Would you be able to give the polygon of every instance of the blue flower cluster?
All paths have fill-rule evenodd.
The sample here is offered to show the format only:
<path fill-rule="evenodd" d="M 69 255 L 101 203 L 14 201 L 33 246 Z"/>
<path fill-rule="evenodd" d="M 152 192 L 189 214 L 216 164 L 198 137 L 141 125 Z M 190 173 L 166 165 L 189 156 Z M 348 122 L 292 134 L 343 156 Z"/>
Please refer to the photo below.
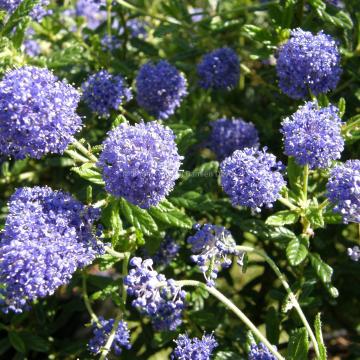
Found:
<path fill-rule="evenodd" d="M 161 61 L 156 64 L 147 63 L 141 67 L 136 79 L 137 93 L 137 103 L 152 115 L 161 119 L 165 119 L 174 114 L 176 108 L 179 107 L 182 99 L 187 93 L 187 83 L 185 77 L 173 66 L 166 61 Z"/>
<path fill-rule="evenodd" d="M 38 41 L 37 41 L 33 39 L 26 39 L 23 44 L 23 49 L 27 56 L 31 57 L 35 57 L 39 55 L 40 55 L 41 51 L 40 45 L 39 45 Z"/>
<path fill-rule="evenodd" d="M 238 55 L 230 48 L 225 47 L 223 48 L 217 49 L 205 55 L 202 59 L 197 68 L 198 75 L 200 79 L 199 83 L 204 89 L 227 90 L 236 87 L 240 76 L 240 63 Z"/>
<path fill-rule="evenodd" d="M 148 208 L 151 206 L 155 206 L 168 195 L 174 186 L 176 180 L 179 176 L 179 170 L 182 158 L 178 153 L 173 132 L 168 128 L 155 122 L 141 123 L 132 126 L 126 123 L 122 123 L 116 128 L 108 133 L 108 137 L 103 144 L 103 150 L 100 156 L 98 165 L 103 169 L 103 175 L 106 190 L 114 196 L 123 197 L 130 202 L 143 208 Z"/>
<path fill-rule="evenodd" d="M 76 16 L 83 17 L 85 18 L 87 27 L 92 30 L 95 30 L 102 23 L 106 20 L 107 15 L 106 11 L 100 8 L 105 5 L 105 0 L 77 0 L 76 4 L 75 11 Z"/>
<path fill-rule="evenodd" d="M 263 343 L 259 343 L 258 345 L 254 344 L 251 345 L 251 348 L 249 353 L 248 360 L 276 360 L 276 358 L 270 351 Z"/>
<path fill-rule="evenodd" d="M 154 263 L 158 266 L 165 266 L 169 264 L 178 254 L 180 249 L 180 245 L 170 236 L 166 235 L 164 239 L 160 244 L 159 248 L 155 254 L 154 253 L 153 259 Z"/>
<path fill-rule="evenodd" d="M 360 260 L 360 248 L 359 246 L 355 246 L 352 248 L 348 248 L 347 251 L 349 256 L 352 260 L 357 262 L 358 261 Z"/>
<path fill-rule="evenodd" d="M 344 223 L 353 222 L 360 223 L 360 160 L 347 160 L 344 164 L 340 164 L 334 167 L 331 171 L 327 186 L 327 193 L 326 195 L 330 201 L 334 206 L 334 211 L 342 215 Z"/>
<path fill-rule="evenodd" d="M 114 319 L 105 320 L 103 317 L 99 317 L 99 324 L 93 323 L 93 336 L 90 340 L 88 344 L 88 348 L 90 352 L 96 355 L 100 354 L 102 349 L 105 345 L 109 337 L 114 325 L 115 321 Z M 123 321 L 119 321 L 115 332 L 115 336 L 111 346 L 111 348 L 116 356 L 120 356 L 123 348 L 127 349 L 131 349 L 130 337 L 130 333 L 128 329 L 127 323 Z"/>
<path fill-rule="evenodd" d="M 113 52 L 121 47 L 121 41 L 114 35 L 109 35 L 107 34 L 103 36 L 101 40 L 101 46 L 103 51 L 108 51 Z"/>
<path fill-rule="evenodd" d="M 217 277 L 220 268 L 227 268 L 231 266 L 232 261 L 229 257 L 234 256 L 238 257 L 238 263 L 242 265 L 242 253 L 236 249 L 236 244 L 230 232 L 223 227 L 210 224 L 205 224 L 202 226 L 198 224 L 193 227 L 197 232 L 192 236 L 189 237 L 187 241 L 191 246 L 191 250 L 194 255 L 190 258 L 197 264 L 204 275 L 208 286 L 214 286 L 215 282 L 214 281 Z"/>
<path fill-rule="evenodd" d="M 12 71 L 6 74 L 0 84 L 0 153 L 17 159 L 21 159 L 26 157 L 39 158 L 48 153 L 62 153 L 73 139 L 73 135 L 81 128 L 81 118 L 75 113 L 80 97 L 78 91 L 64 81 L 60 81 L 49 70 L 30 66 L 26 66 Z"/>
<path fill-rule="evenodd" d="M 90 76 L 82 85 L 83 95 L 83 99 L 92 110 L 102 116 L 109 116 L 111 109 L 116 110 L 124 103 L 131 100 L 132 96 L 130 88 L 128 88 L 122 76 L 118 75 L 113 75 L 105 70 L 102 70 Z"/>
<path fill-rule="evenodd" d="M 216 154 L 220 161 L 229 156 L 236 150 L 241 150 L 247 147 L 251 147 L 258 148 L 259 142 L 258 132 L 254 125 L 241 119 L 230 119 L 222 118 L 210 123 L 212 129 L 210 137 L 210 147 Z"/>
<path fill-rule="evenodd" d="M 279 85 L 282 91 L 290 97 L 295 99 L 306 98 L 309 94 L 309 89 L 315 95 L 328 92 L 336 87 L 341 75 L 340 56 L 336 41 L 330 36 L 325 34 L 321 31 L 316 35 L 298 28 L 291 32 L 291 38 L 279 49 L 277 63 L 276 67 L 279 80 Z"/>
<path fill-rule="evenodd" d="M 39 3 L 34 6 L 30 13 L 30 17 L 34 20 L 38 21 L 40 20 L 45 16 L 49 14 L 49 11 L 45 9 L 49 5 L 50 1 L 48 0 L 40 0 Z M 22 0 L 0 0 L 0 10 L 6 11 L 10 14 L 12 14 L 18 7 L 21 4 Z"/>
<path fill-rule="evenodd" d="M 213 335 L 214 334 L 203 334 L 202 339 L 194 338 L 189 338 L 187 334 L 180 334 L 175 341 L 176 347 L 171 355 L 171 360 L 209 360 L 214 350 L 218 345 L 218 344 Z"/>
<path fill-rule="evenodd" d="M 130 264 L 133 268 L 129 272 L 129 274 L 125 277 L 124 282 L 127 287 L 127 291 L 129 295 L 136 298 L 132 301 L 132 305 L 136 308 L 143 314 L 147 315 L 151 318 L 154 329 L 159 331 L 174 330 L 182 323 L 182 313 L 185 306 L 184 301 L 186 293 L 177 286 L 174 280 L 171 279 L 167 280 L 164 275 L 158 273 L 152 268 L 153 262 L 151 259 L 142 260 L 141 258 L 135 257 L 131 259 Z"/>
<path fill-rule="evenodd" d="M 293 156 L 299 165 L 304 165 L 308 164 L 311 169 L 322 168 L 326 168 L 330 166 L 332 161 L 340 158 L 344 147 L 344 140 L 341 134 L 341 129 L 342 123 L 338 114 L 339 112 L 338 108 L 331 105 L 320 109 L 316 101 L 314 102 L 306 102 L 305 105 L 300 107 L 291 117 L 285 119 L 282 123 L 282 127 L 281 132 L 284 136 L 284 144 L 285 154 L 289 156 Z"/>
<path fill-rule="evenodd" d="M 126 27 L 129 29 L 131 37 L 134 38 L 146 38 L 148 33 L 146 28 L 147 24 L 147 23 L 137 18 L 135 18 L 128 20 L 126 23 Z"/>
<path fill-rule="evenodd" d="M 51 295 L 60 286 L 67 283 L 78 268 L 82 268 L 92 262 L 98 254 L 103 253 L 103 246 L 98 244 L 94 231 L 94 223 L 99 217 L 99 211 L 85 206 L 70 195 L 59 191 L 54 191 L 48 187 L 40 187 L 28 188 L 24 187 L 17 190 L 10 198 L 9 211 L 4 230 L 1 234 L 0 251 L 0 282 L 5 286 L 0 291 L 0 306 L 4 312 L 13 311 L 18 313 L 28 308 L 30 303 L 36 299 Z"/>
<path fill-rule="evenodd" d="M 286 183 L 281 172 L 284 168 L 281 162 L 277 162 L 275 156 L 266 152 L 266 147 L 262 151 L 252 148 L 246 148 L 243 150 L 236 150 L 232 155 L 224 160 L 221 164 L 221 183 L 225 192 L 231 199 L 233 206 L 239 205 L 249 207 L 258 212 L 262 206 L 272 207 L 272 203 L 279 198 L 281 189 L 286 185 Z"/>

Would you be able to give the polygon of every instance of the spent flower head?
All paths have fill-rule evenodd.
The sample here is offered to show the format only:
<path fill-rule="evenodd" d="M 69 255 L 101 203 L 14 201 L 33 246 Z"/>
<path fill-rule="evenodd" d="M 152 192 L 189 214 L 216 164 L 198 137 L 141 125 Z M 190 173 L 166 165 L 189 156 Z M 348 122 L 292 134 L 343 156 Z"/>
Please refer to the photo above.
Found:
<path fill-rule="evenodd" d="M 223 227 L 210 224 L 205 224 L 202 226 L 198 224 L 194 226 L 194 227 L 197 232 L 192 236 L 189 237 L 187 241 L 191 246 L 191 250 L 193 254 L 190 258 L 197 264 L 204 275 L 208 286 L 214 286 L 218 273 L 221 268 L 228 268 L 232 263 L 231 257 L 233 256 L 238 257 L 238 262 L 241 266 L 243 253 L 236 249 L 236 244 L 230 232 Z"/>
<path fill-rule="evenodd" d="M 170 279 L 167 280 L 164 275 L 157 273 L 153 268 L 153 261 L 150 259 L 143 260 L 137 257 L 133 257 L 130 262 L 132 268 L 127 276 L 125 277 L 124 282 L 127 287 L 127 293 L 135 299 L 131 303 L 139 312 L 148 316 L 151 318 L 154 329 L 159 331 L 174 330 L 182 323 L 182 313 L 185 306 L 184 300 L 186 293 L 178 286 L 174 280 Z"/>

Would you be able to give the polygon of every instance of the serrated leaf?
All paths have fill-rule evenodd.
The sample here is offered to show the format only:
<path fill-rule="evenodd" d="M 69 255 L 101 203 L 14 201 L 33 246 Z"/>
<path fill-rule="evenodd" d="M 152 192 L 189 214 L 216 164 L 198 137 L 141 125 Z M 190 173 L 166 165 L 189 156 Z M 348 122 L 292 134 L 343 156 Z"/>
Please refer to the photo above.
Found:
<path fill-rule="evenodd" d="M 84 164 L 79 167 L 73 167 L 71 170 L 78 174 L 79 176 L 88 181 L 99 185 L 103 185 L 105 184 L 102 178 L 101 174 L 96 167 L 94 163 L 89 162 Z"/>
<path fill-rule="evenodd" d="M 289 360 L 303 360 L 308 358 L 307 354 L 308 354 L 309 343 L 308 338 L 307 332 L 305 328 L 300 328 L 302 329 L 295 330 L 291 335 L 289 341 L 287 353 L 287 357 L 285 357 Z"/>
<path fill-rule="evenodd" d="M 290 241 L 286 249 L 286 254 L 287 258 L 292 266 L 296 266 L 303 262 L 306 257 L 307 257 L 308 253 L 308 251 L 305 245 L 301 242 L 299 238 L 297 238 Z"/>
<path fill-rule="evenodd" d="M 174 197 L 170 198 L 170 201 L 175 205 L 179 207 L 183 207 L 187 209 L 197 209 L 200 203 L 206 199 L 204 196 L 197 192 L 193 191 L 190 191 L 183 193 L 181 197 Z"/>
<path fill-rule="evenodd" d="M 149 208 L 149 212 L 154 218 L 167 225 L 168 225 L 180 228 L 191 229 L 194 222 L 185 214 L 179 209 L 173 205 L 168 201 L 166 200 L 161 202 L 158 206 Z"/>
<path fill-rule="evenodd" d="M 314 326 L 316 339 L 318 344 L 319 348 L 320 357 L 319 360 L 326 360 L 327 358 L 327 353 L 325 345 L 323 340 L 322 333 L 321 319 L 321 315 L 322 314 L 318 313 L 315 318 Z"/>
<path fill-rule="evenodd" d="M 158 227 L 156 223 L 152 217 L 147 211 L 127 202 L 125 199 L 121 198 L 120 201 L 120 206 L 121 212 L 125 217 L 129 223 L 146 235 L 150 235 L 154 234 L 158 231 Z"/>
<path fill-rule="evenodd" d="M 9 340 L 13 348 L 17 351 L 21 353 L 26 353 L 26 348 L 25 344 L 23 340 L 17 332 L 9 332 L 8 335 Z"/>
<path fill-rule="evenodd" d="M 317 207 L 311 207 L 307 210 L 306 217 L 307 219 L 310 223 L 312 228 L 314 229 L 319 228 L 323 228 L 325 225 L 324 219 L 323 215 L 322 210 Z"/>
<path fill-rule="evenodd" d="M 316 253 L 309 254 L 311 264 L 317 275 L 321 280 L 324 284 L 330 283 L 331 281 L 332 276 L 333 272 L 333 269 L 321 259 L 320 255 Z"/>
<path fill-rule="evenodd" d="M 283 210 L 285 211 L 280 211 L 268 217 L 265 223 L 268 225 L 275 226 L 280 226 L 285 225 L 292 224 L 296 223 L 299 217 L 299 215 L 296 211 L 288 210 Z"/>

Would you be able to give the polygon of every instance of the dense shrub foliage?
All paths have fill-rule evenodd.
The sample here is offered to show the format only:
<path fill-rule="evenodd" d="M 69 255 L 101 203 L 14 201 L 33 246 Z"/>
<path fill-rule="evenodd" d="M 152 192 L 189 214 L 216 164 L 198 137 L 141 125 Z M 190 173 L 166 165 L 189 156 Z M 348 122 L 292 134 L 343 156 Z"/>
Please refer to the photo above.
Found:
<path fill-rule="evenodd" d="M 360 4 L 358 0 L 36 0 L 0 0 L 0 359 L 58 359 L 249 360 L 360 359 L 360 163 L 359 156 L 360 124 Z"/>

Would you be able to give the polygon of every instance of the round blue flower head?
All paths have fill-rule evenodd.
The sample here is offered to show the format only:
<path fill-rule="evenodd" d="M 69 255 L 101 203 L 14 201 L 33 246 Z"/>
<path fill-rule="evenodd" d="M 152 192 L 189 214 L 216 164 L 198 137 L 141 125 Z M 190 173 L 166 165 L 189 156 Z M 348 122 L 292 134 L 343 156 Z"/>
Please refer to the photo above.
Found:
<path fill-rule="evenodd" d="M 263 343 L 259 343 L 258 345 L 254 344 L 251 345 L 251 347 L 250 351 L 248 355 L 248 360 L 276 360 L 276 358 Z"/>
<path fill-rule="evenodd" d="M 187 334 L 180 334 L 175 341 L 176 347 L 171 355 L 171 360 L 208 360 L 211 358 L 213 350 L 219 345 L 212 334 L 203 334 L 202 339 L 194 338 L 190 339 Z"/>
<path fill-rule="evenodd" d="M 212 129 L 210 137 L 210 147 L 216 154 L 220 161 L 229 156 L 236 150 L 241 150 L 247 147 L 251 147 L 258 148 L 259 144 L 259 139 L 257 130 L 253 124 L 240 119 L 230 119 L 222 118 L 210 123 Z"/>
<path fill-rule="evenodd" d="M 352 260 L 357 262 L 358 261 L 360 260 L 360 250 L 359 246 L 355 246 L 352 248 L 348 248 L 347 251 L 349 256 Z"/>
<path fill-rule="evenodd" d="M 341 74 L 339 49 L 335 40 L 330 36 L 323 33 L 322 31 L 315 35 L 310 32 L 297 29 L 291 31 L 291 38 L 279 49 L 277 63 L 276 67 L 279 80 L 279 85 L 282 91 L 290 97 L 294 99 L 306 98 L 309 94 L 309 89 L 315 95 L 328 92 L 336 87 Z"/>
<path fill-rule="evenodd" d="M 158 266 L 167 266 L 171 261 L 175 259 L 178 254 L 180 249 L 180 245 L 170 236 L 166 235 L 164 239 L 160 244 L 159 248 L 155 254 L 154 253 L 153 259 L 154 263 Z"/>
<path fill-rule="evenodd" d="M 105 70 L 102 70 L 97 73 L 90 76 L 82 85 L 83 99 L 92 110 L 102 116 L 110 116 L 110 109 L 118 110 L 120 106 L 132 98 L 131 90 L 127 86 L 122 76 L 116 75 L 112 75 Z"/>
<path fill-rule="evenodd" d="M 198 75 L 200 79 L 200 86 L 206 89 L 224 90 L 228 90 L 236 87 L 239 81 L 240 73 L 240 63 L 239 58 L 235 51 L 230 48 L 225 47 L 223 48 L 217 49 L 205 55 L 201 61 L 197 68 Z"/>
<path fill-rule="evenodd" d="M 235 256 L 239 258 L 238 263 L 242 265 L 242 253 L 236 249 L 236 244 L 230 232 L 223 227 L 210 224 L 204 224 L 202 227 L 198 224 L 193 227 L 198 231 L 194 235 L 189 237 L 187 241 L 191 246 L 191 250 L 194 255 L 190 258 L 197 264 L 204 275 L 208 286 L 214 286 L 214 281 L 217 277 L 220 268 L 227 268 L 232 265 L 232 260 L 228 257 Z"/>
<path fill-rule="evenodd" d="M 116 128 L 108 133 L 108 136 L 103 144 L 103 150 L 100 156 L 98 165 L 103 169 L 103 178 L 105 182 L 105 189 L 111 194 L 118 197 L 123 197 L 130 202 L 143 208 L 148 208 L 156 205 L 168 195 L 173 188 L 176 180 L 179 176 L 179 170 L 182 158 L 178 153 L 173 132 L 168 128 L 155 122 L 136 124 L 132 126 L 126 123 L 122 123 Z"/>
<path fill-rule="evenodd" d="M 30 13 L 30 17 L 34 20 L 38 21 L 42 19 L 44 16 L 49 14 L 50 13 L 46 9 L 50 2 L 49 0 L 40 0 L 39 3 L 34 6 Z M 0 10 L 6 11 L 10 14 L 12 14 L 18 7 L 21 4 L 22 0 L 0 0 Z"/>
<path fill-rule="evenodd" d="M 105 320 L 103 317 L 99 317 L 99 324 L 94 323 L 92 324 L 93 330 L 93 336 L 90 340 L 88 344 L 88 348 L 91 353 L 95 355 L 100 354 L 102 349 L 105 345 L 109 337 L 114 325 L 115 321 L 114 319 Z M 120 356 L 123 348 L 127 349 L 131 349 L 130 337 L 130 333 L 126 322 L 120 321 L 117 326 L 115 333 L 114 341 L 112 342 L 111 349 L 116 356 Z"/>
<path fill-rule="evenodd" d="M 317 102 L 307 102 L 302 106 L 291 116 L 285 119 L 282 123 L 282 129 L 280 130 L 284 137 L 284 151 L 286 155 L 294 157 L 296 162 L 300 165 L 304 165 L 308 164 L 311 169 L 322 168 L 326 168 L 330 166 L 332 161 L 340 158 L 344 147 L 344 140 L 341 134 L 341 129 L 342 123 L 338 113 L 339 111 L 337 107 L 331 105 L 324 108 L 319 108 Z"/>
<path fill-rule="evenodd" d="M 107 15 L 106 10 L 102 10 L 101 7 L 106 5 L 105 0 L 77 0 L 76 4 L 75 11 L 76 16 L 83 17 L 85 18 L 87 27 L 92 30 L 94 30 L 102 23 L 106 20 Z"/>
<path fill-rule="evenodd" d="M 62 153 L 73 139 L 73 135 L 81 128 L 81 118 L 75 113 L 80 97 L 78 91 L 64 81 L 60 81 L 49 70 L 41 68 L 27 66 L 8 72 L 0 83 L 0 153 L 18 159 L 28 156 L 32 158 L 39 158 L 48 153 Z"/>
<path fill-rule="evenodd" d="M 85 206 L 70 195 L 59 191 L 54 191 L 48 187 L 39 187 L 29 188 L 20 188 L 11 196 L 9 204 L 9 213 L 7 217 L 4 230 L 1 234 L 0 251 L 0 283 L 5 285 L 0 291 L 0 306 L 4 312 L 12 311 L 21 312 L 29 308 L 29 304 L 36 299 L 51 295 L 60 286 L 69 282 L 73 274 L 78 268 L 82 268 L 91 263 L 95 257 L 103 252 L 103 248 L 97 241 L 93 225 L 100 215 L 98 210 Z"/>
<path fill-rule="evenodd" d="M 164 275 L 157 273 L 153 268 L 153 261 L 150 259 L 143 260 L 137 257 L 131 259 L 130 264 L 133 268 L 129 272 L 129 274 L 125 277 L 124 282 L 127 287 L 127 293 L 131 296 L 135 298 L 131 303 L 139 312 L 148 316 L 151 318 L 154 329 L 159 331 L 174 330 L 182 323 L 182 313 L 185 306 L 184 301 L 186 293 L 171 279 L 167 280 Z"/>
<path fill-rule="evenodd" d="M 166 119 L 174 113 L 176 108 L 179 107 L 182 99 L 187 93 L 187 83 L 185 77 L 173 66 L 166 61 L 161 61 L 156 64 L 147 63 L 141 67 L 136 79 L 137 93 L 137 103 L 155 117 L 162 119 Z"/>
<path fill-rule="evenodd" d="M 347 160 L 344 164 L 340 164 L 334 167 L 331 171 L 327 186 L 327 197 L 334 206 L 334 211 L 342 215 L 344 223 L 352 222 L 356 223 L 360 223 L 360 160 Z"/>
<path fill-rule="evenodd" d="M 281 162 L 277 162 L 275 156 L 266 152 L 266 147 L 262 151 L 252 148 L 246 148 L 243 150 L 236 150 L 232 155 L 224 160 L 221 164 L 221 183 L 225 192 L 230 198 L 234 206 L 239 205 L 249 207 L 258 212 L 262 206 L 272 207 L 272 203 L 279 198 L 281 189 L 286 185 L 286 183 L 281 172 L 284 168 Z"/>

